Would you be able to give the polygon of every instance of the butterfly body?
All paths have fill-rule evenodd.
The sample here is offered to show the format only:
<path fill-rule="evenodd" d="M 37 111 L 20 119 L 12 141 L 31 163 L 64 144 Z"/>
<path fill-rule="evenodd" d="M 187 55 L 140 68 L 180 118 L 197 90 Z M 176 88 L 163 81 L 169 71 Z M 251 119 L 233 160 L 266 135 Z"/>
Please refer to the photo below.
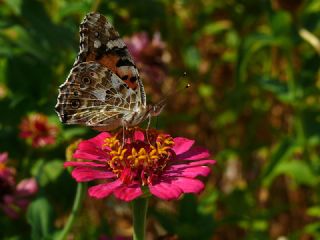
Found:
<path fill-rule="evenodd" d="M 120 126 L 127 127 L 132 127 L 137 125 L 149 117 L 158 115 L 163 107 L 159 105 L 147 105 L 144 88 L 137 69 L 124 41 L 120 38 L 118 33 L 102 14 L 96 13 L 90 13 L 85 16 L 83 21 L 80 25 L 80 51 L 67 79 L 59 88 L 59 94 L 57 103 L 55 107 L 61 122 L 68 124 L 80 124 L 101 130 L 112 130 Z"/>

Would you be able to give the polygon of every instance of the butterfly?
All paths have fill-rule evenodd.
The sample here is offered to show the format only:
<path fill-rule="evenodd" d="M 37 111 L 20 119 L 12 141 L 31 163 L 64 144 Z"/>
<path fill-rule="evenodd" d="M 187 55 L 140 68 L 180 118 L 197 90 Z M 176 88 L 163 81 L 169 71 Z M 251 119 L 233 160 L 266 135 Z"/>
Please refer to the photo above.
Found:
<path fill-rule="evenodd" d="M 84 18 L 80 25 L 80 51 L 70 72 L 66 80 L 59 88 L 59 93 L 55 109 L 62 123 L 69 124 L 78 124 L 88 126 L 98 130 L 108 131 L 121 127 L 129 128 L 137 125 L 148 118 L 159 115 L 164 106 L 164 101 L 157 104 L 146 104 L 146 96 L 143 84 L 139 76 L 139 72 L 132 58 L 124 41 L 120 38 L 119 34 L 106 18 L 106 17 L 98 13 L 89 13 Z"/>

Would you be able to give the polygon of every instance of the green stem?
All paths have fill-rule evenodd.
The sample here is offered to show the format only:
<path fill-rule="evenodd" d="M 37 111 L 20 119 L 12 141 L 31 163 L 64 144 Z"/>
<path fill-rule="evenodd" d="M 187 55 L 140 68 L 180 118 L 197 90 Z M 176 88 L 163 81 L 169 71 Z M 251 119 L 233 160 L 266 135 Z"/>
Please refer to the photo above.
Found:
<path fill-rule="evenodd" d="M 78 183 L 77 188 L 76 194 L 74 202 L 71 213 L 62 231 L 56 240 L 64 240 L 72 227 L 74 223 L 75 218 L 80 207 L 86 187 L 85 188 L 86 184 L 84 183 Z"/>
<path fill-rule="evenodd" d="M 134 201 L 133 202 L 133 226 L 134 230 L 133 235 L 133 240 L 144 240 L 145 238 L 145 230 L 146 216 L 148 205 L 148 198 L 139 198 Z"/>

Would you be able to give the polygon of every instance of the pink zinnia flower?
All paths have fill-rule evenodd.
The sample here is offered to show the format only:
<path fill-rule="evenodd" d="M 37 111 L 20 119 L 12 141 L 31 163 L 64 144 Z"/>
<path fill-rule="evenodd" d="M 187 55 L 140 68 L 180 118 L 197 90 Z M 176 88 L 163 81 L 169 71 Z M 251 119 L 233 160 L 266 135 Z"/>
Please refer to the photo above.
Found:
<path fill-rule="evenodd" d="M 88 192 L 91 197 L 99 198 L 103 198 L 112 194 L 119 199 L 126 201 L 130 201 L 137 198 L 143 194 L 149 192 L 153 195 L 165 200 L 170 200 L 179 198 L 184 193 L 200 193 L 204 188 L 204 183 L 196 177 L 206 176 L 210 173 L 210 169 L 207 165 L 216 163 L 210 159 L 210 154 L 206 149 L 194 146 L 195 141 L 185 138 L 180 137 L 174 138 L 167 134 L 160 133 L 155 130 L 150 130 L 146 131 L 139 129 L 131 129 L 126 134 L 125 144 L 122 144 L 123 135 L 121 131 L 113 135 L 106 132 L 101 133 L 95 137 L 81 142 L 73 156 L 75 159 L 82 159 L 82 161 L 75 161 L 65 162 L 64 166 L 73 166 L 72 176 L 79 182 L 85 182 L 95 180 L 102 180 L 105 182 L 89 188 Z"/>
<path fill-rule="evenodd" d="M 29 197 L 33 195 L 37 192 L 38 188 L 35 179 L 31 178 L 22 180 L 17 186 L 15 183 L 15 170 L 7 166 L 6 165 L 8 158 L 7 152 L 0 154 L 0 207 L 9 217 L 14 218 L 18 218 L 22 210 L 26 208 L 29 202 Z"/>
<path fill-rule="evenodd" d="M 26 139 L 31 143 L 32 147 L 37 148 L 42 147 L 53 144 L 55 143 L 58 130 L 57 126 L 49 123 L 48 120 L 47 116 L 44 115 L 39 113 L 34 113 L 23 119 L 19 127 L 20 128 L 20 132 L 19 136 L 24 139 Z"/>

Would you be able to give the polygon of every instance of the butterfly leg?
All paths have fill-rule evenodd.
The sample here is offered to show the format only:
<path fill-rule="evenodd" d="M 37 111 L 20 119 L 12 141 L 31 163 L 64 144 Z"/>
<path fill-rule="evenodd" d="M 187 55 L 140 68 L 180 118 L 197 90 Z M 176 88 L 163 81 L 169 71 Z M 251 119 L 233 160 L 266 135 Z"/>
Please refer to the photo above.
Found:
<path fill-rule="evenodd" d="M 122 148 L 124 146 L 125 142 L 125 130 L 126 128 L 123 124 L 122 129 L 123 127 L 122 131 L 123 129 L 122 133 L 123 137 L 122 135 Z"/>
<path fill-rule="evenodd" d="M 149 113 L 148 118 L 148 122 L 146 131 L 146 135 L 148 143 L 151 145 L 149 138 L 149 136 L 148 132 L 150 127 L 151 121 L 151 116 Z"/>
<path fill-rule="evenodd" d="M 127 121 L 123 121 L 122 128 L 123 132 L 122 130 L 122 136 L 123 134 L 122 139 L 122 148 L 126 142 L 126 134 L 127 133 L 129 128 L 128 129 L 128 125 Z M 129 137 L 127 137 L 127 138 L 131 138 Z"/>

